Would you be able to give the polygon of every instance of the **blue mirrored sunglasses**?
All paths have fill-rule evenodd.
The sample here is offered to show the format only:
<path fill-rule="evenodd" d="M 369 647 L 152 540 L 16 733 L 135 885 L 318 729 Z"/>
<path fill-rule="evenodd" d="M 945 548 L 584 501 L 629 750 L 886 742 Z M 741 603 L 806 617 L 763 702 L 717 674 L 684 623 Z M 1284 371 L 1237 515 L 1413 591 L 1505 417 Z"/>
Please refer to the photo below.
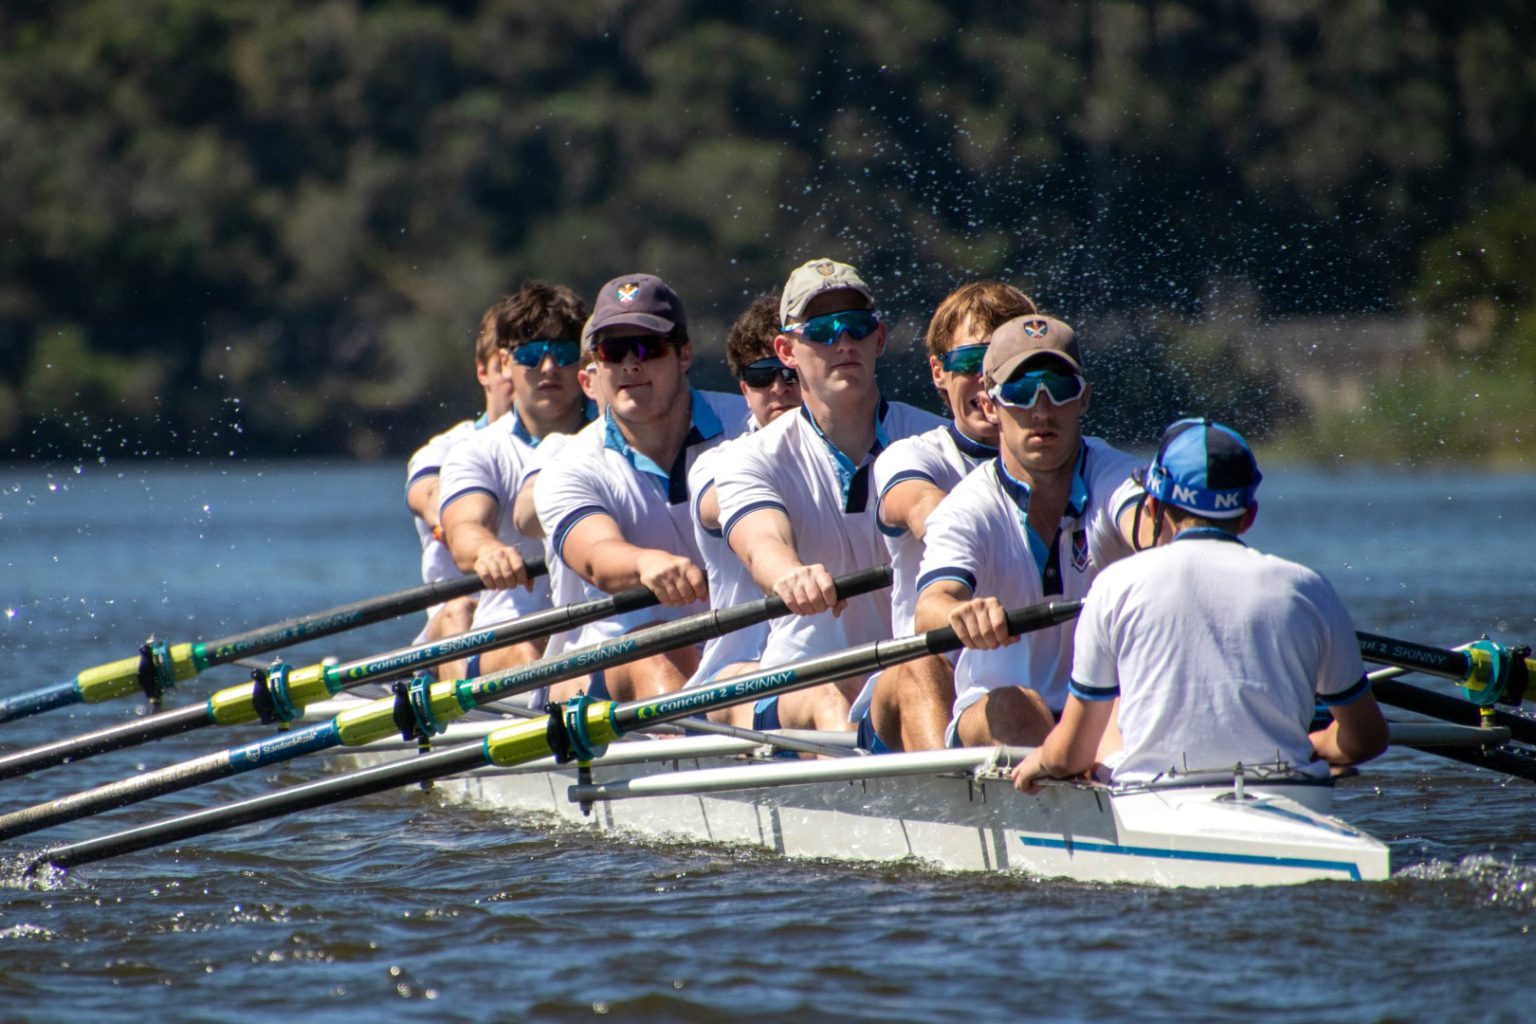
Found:
<path fill-rule="evenodd" d="M 1048 396 L 1052 404 L 1059 406 L 1079 398 L 1086 388 L 1086 382 L 1081 375 L 1060 373 L 1052 370 L 1036 370 L 1018 374 L 999 386 L 994 387 L 988 394 L 997 403 L 1014 408 L 1027 409 L 1034 407 L 1042 392 Z"/>
<path fill-rule="evenodd" d="M 855 340 L 861 340 L 871 335 L 880 325 L 881 321 L 875 312 L 868 310 L 848 310 L 814 317 L 802 323 L 785 326 L 785 332 L 798 334 L 813 342 L 825 345 L 832 345 L 845 333 Z"/>
<path fill-rule="evenodd" d="M 957 347 L 943 354 L 941 358 L 941 368 L 947 372 L 966 374 L 979 374 L 982 369 L 985 356 L 988 348 L 987 344 L 976 344 Z"/>
<path fill-rule="evenodd" d="M 762 389 L 772 386 L 776 379 L 780 379 L 787 384 L 795 384 L 798 380 L 797 370 L 785 366 L 778 358 L 766 358 L 752 363 L 742 368 L 740 378 L 749 388 Z"/>
<path fill-rule="evenodd" d="M 580 357 L 580 346 L 577 340 L 541 339 L 522 343 L 510 349 L 512 358 L 518 365 L 529 368 L 535 368 L 542 364 L 546 356 L 553 358 L 557 365 L 563 367 L 574 365 Z"/>

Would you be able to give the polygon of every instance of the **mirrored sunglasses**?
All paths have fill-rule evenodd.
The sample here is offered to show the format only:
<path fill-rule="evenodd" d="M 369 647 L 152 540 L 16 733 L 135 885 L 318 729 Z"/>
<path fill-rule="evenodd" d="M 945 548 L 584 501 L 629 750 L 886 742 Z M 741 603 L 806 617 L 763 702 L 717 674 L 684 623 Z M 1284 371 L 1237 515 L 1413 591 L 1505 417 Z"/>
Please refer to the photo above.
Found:
<path fill-rule="evenodd" d="M 811 318 L 803 323 L 785 326 L 786 333 L 798 334 L 811 341 L 825 345 L 832 345 L 845 333 L 855 340 L 861 340 L 871 335 L 881 324 L 878 314 L 869 310 L 849 310 Z"/>
<path fill-rule="evenodd" d="M 965 374 L 979 374 L 982 370 L 984 360 L 988 347 L 985 343 L 957 347 L 943 354 L 941 358 L 941 368 L 947 372 Z"/>
<path fill-rule="evenodd" d="M 999 386 L 994 387 L 988 394 L 994 401 L 1006 406 L 1023 409 L 1033 408 L 1042 392 L 1048 396 L 1052 404 L 1059 406 L 1079 398 L 1086 388 L 1086 382 L 1081 375 L 1060 373 L 1052 370 L 1037 370 L 1018 374 Z"/>
<path fill-rule="evenodd" d="M 594 340 L 592 347 L 598 361 L 611 364 L 623 363 L 630 355 L 634 355 L 641 363 L 659 358 L 666 354 L 671 344 L 668 338 L 656 335 L 611 338 L 599 337 Z"/>
<path fill-rule="evenodd" d="M 552 339 L 541 339 L 521 343 L 510 350 L 512 358 L 518 365 L 529 368 L 535 368 L 541 365 L 546 357 L 553 358 L 557 366 L 566 367 L 576 364 L 580 356 L 580 344 L 574 340 Z"/>
<path fill-rule="evenodd" d="M 797 370 L 785 366 L 776 358 L 769 358 L 754 362 L 742 368 L 740 378 L 748 387 L 759 390 L 771 387 L 776 380 L 781 380 L 787 385 L 797 384 L 798 380 Z"/>

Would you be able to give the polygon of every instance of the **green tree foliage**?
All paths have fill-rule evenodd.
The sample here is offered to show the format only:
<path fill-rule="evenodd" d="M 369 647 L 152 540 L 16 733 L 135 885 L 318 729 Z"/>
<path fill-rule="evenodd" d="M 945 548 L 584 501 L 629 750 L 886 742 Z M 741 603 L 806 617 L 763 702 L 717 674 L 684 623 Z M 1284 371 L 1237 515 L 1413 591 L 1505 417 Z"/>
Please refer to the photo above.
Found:
<path fill-rule="evenodd" d="M 1447 311 L 1447 332 L 1481 330 L 1486 358 L 1531 365 L 1529 217 L 1536 174 L 1533 21 L 1526 3 L 1418 4 L 1370 0 L 1032 2 L 593 0 L 458 0 L 450 3 L 344 0 L 17 0 L 0 10 L 0 438 L 18 457 L 90 449 L 160 453 L 401 452 L 475 403 L 469 344 L 480 310 L 527 276 L 566 281 L 588 295 L 607 277 L 636 269 L 664 274 L 685 295 L 707 353 L 738 309 L 804 259 L 827 253 L 859 263 L 898 325 L 898 349 L 921 334 L 934 303 L 965 278 L 1004 276 L 1083 329 L 1097 360 L 1096 429 L 1123 440 L 1149 440 L 1172 414 L 1219 410 L 1258 434 L 1295 414 L 1295 396 L 1231 356 L 1241 325 L 1211 317 L 1213 285 L 1241 280 L 1264 315 L 1393 309 L 1412 301 Z M 923 396 L 925 376 L 913 345 L 886 369 L 891 387 Z"/>

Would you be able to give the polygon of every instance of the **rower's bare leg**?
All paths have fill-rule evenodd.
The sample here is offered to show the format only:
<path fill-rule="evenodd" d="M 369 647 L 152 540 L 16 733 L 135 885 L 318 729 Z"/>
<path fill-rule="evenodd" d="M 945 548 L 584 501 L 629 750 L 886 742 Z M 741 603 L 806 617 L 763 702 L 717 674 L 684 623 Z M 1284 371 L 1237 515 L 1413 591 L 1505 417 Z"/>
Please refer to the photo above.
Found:
<path fill-rule="evenodd" d="M 481 653 L 478 674 L 483 675 L 529 663 L 542 657 L 546 641 L 540 639 L 485 651 Z M 439 679 L 465 679 L 468 668 L 466 659 L 439 665 L 438 673 Z"/>
<path fill-rule="evenodd" d="M 856 726 L 847 720 L 852 701 L 846 692 L 851 681 L 842 680 L 782 694 L 778 699 L 779 725 L 786 729 L 814 729 L 832 731 L 852 731 Z M 851 680 L 855 695 L 864 683 L 862 679 Z"/>
<path fill-rule="evenodd" d="M 1054 717 L 1037 692 L 1023 687 L 1007 686 L 994 690 L 964 710 L 956 731 L 963 746 L 989 746 L 999 744 L 1027 746 L 1038 746 L 1054 725 Z"/>
<path fill-rule="evenodd" d="M 684 648 L 652 656 L 604 670 L 604 679 L 610 698 L 619 702 L 624 702 L 648 698 L 681 689 L 698 668 L 699 648 L 691 645 Z M 550 688 L 550 699 L 561 701 L 571 699 L 577 691 L 589 689 L 589 681 L 585 678 L 553 684 Z"/>
<path fill-rule="evenodd" d="M 948 659 L 941 655 L 931 655 L 897 665 L 880 673 L 876 680 L 870 708 L 871 721 L 882 741 L 893 751 L 939 750 L 945 747 L 945 733 L 954 700 L 953 669 Z"/>
<path fill-rule="evenodd" d="M 433 642 L 469 631 L 472 627 L 473 617 L 477 606 L 474 597 L 464 596 L 447 601 L 431 618 L 423 635 L 423 642 Z M 443 663 L 435 669 L 438 679 L 451 679 L 462 678 L 464 661 Z"/>
<path fill-rule="evenodd" d="M 751 729 L 754 723 L 754 702 L 748 702 L 714 710 L 708 713 L 709 720 L 726 724 L 739 728 Z M 728 664 L 715 673 L 710 682 L 720 681 L 743 675 L 753 674 L 759 670 L 761 663 L 754 661 Z"/>

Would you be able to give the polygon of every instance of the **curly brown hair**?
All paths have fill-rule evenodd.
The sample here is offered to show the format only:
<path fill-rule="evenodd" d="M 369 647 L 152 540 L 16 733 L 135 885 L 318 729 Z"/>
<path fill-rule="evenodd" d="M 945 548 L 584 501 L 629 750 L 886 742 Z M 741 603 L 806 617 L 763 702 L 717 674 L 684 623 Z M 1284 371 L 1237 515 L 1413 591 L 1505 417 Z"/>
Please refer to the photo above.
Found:
<path fill-rule="evenodd" d="M 762 295 L 755 299 L 737 318 L 728 331 L 726 343 L 726 358 L 731 373 L 739 379 L 744 366 L 774 354 L 774 338 L 782 331 L 778 319 L 778 296 Z"/>

